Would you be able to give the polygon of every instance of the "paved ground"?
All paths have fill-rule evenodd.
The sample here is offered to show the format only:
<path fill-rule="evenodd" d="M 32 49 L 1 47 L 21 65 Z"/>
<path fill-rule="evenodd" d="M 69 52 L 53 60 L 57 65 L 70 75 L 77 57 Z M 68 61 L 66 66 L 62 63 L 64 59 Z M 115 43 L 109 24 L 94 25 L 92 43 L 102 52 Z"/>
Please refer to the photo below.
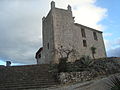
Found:
<path fill-rule="evenodd" d="M 96 80 L 83 83 L 77 83 L 73 85 L 69 85 L 63 86 L 57 88 L 43 89 L 46 90 L 111 90 L 106 88 L 108 87 L 104 84 L 107 84 L 105 83 L 106 79 L 101 79 L 103 80 Z"/>
<path fill-rule="evenodd" d="M 90 81 L 83 83 L 79 83 L 79 82 L 74 84 L 68 85 L 67 85 L 61 86 L 63 85 L 56 87 L 42 89 L 34 89 L 37 90 L 110 90 L 110 89 L 107 85 L 108 82 L 111 76 L 107 77 L 109 78 L 98 79 Z M 118 75 L 120 75 L 119 73 Z"/>

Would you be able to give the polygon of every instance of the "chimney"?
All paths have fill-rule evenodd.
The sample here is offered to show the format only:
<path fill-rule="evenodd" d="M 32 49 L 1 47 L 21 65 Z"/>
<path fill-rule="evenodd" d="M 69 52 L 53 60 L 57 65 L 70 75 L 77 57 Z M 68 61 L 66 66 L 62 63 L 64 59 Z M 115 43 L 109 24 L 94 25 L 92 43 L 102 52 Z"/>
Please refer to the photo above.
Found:
<path fill-rule="evenodd" d="M 51 3 L 51 9 L 55 8 L 55 2 L 53 0 Z"/>
<path fill-rule="evenodd" d="M 71 6 L 69 4 L 67 8 L 70 12 L 71 10 Z"/>
<path fill-rule="evenodd" d="M 10 61 L 6 61 L 6 66 L 11 66 L 11 62 Z"/>

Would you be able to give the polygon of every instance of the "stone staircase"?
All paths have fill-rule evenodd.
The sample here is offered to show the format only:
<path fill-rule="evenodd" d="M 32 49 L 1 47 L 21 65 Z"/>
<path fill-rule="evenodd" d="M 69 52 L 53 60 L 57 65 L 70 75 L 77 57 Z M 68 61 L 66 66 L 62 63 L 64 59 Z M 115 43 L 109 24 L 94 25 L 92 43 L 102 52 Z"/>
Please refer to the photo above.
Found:
<path fill-rule="evenodd" d="M 6 67 L 4 66 L 0 66 L 0 90 L 24 90 L 29 89 L 44 88 L 55 86 L 58 84 L 56 80 L 55 82 L 53 75 L 52 77 L 51 73 L 49 73 L 49 65 L 45 64 L 41 65 L 33 65 L 17 66 Z"/>

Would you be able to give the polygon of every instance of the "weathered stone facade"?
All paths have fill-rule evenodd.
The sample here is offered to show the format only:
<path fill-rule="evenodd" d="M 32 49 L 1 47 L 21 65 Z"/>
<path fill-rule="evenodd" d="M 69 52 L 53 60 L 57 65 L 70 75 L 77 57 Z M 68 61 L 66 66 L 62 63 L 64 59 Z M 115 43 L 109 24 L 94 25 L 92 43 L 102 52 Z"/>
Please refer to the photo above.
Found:
<path fill-rule="evenodd" d="M 106 57 L 106 53 L 103 39 L 102 34 L 102 32 L 85 26 L 80 24 L 74 23 L 74 18 L 72 15 L 71 7 L 68 4 L 68 8 L 67 10 L 61 9 L 55 7 L 55 2 L 52 1 L 51 4 L 51 9 L 46 17 L 43 17 L 42 21 L 43 27 L 43 47 L 42 51 L 38 51 L 36 55 L 37 62 L 38 64 L 49 63 L 58 63 L 58 60 L 61 56 L 61 51 L 68 50 L 73 50 L 75 51 L 71 53 L 69 57 L 69 61 L 73 61 L 80 57 L 84 55 L 90 56 L 92 59 L 92 53 L 90 49 L 91 47 L 95 47 L 96 48 L 96 52 L 95 57 L 96 58 Z M 60 51 L 60 48 L 64 49 Z M 74 56 L 73 54 L 74 52 Z"/>

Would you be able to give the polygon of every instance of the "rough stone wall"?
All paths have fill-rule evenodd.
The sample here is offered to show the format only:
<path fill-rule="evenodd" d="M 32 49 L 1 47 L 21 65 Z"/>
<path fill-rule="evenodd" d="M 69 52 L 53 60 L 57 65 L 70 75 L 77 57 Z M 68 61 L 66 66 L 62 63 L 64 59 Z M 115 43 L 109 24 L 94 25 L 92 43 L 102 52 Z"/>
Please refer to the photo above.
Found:
<path fill-rule="evenodd" d="M 72 16 L 72 12 L 68 10 L 65 10 L 56 8 L 54 11 L 53 19 L 54 29 L 54 35 L 55 49 L 57 49 L 61 46 L 65 47 L 66 48 L 71 49 L 71 48 L 76 50 L 78 55 L 78 57 L 80 57 L 84 55 L 87 55 L 92 57 L 92 54 L 90 48 L 93 46 L 97 48 L 96 51 L 95 58 L 107 57 L 106 56 L 106 54 L 103 40 L 102 33 L 102 32 L 86 27 L 82 25 L 76 24 L 78 25 L 74 24 L 74 20 Z M 84 28 L 85 30 L 86 38 L 82 37 L 81 30 L 81 28 Z M 96 32 L 98 40 L 94 40 L 93 32 Z M 54 62 L 57 62 L 57 60 L 61 56 L 56 53 L 55 59 L 56 61 Z M 83 40 L 86 40 L 87 43 L 87 47 L 84 47 L 83 44 Z M 72 58 L 71 60 L 69 58 L 69 62 L 70 61 L 74 61 L 75 57 L 74 59 Z"/>
<path fill-rule="evenodd" d="M 77 41 L 74 42 L 76 47 L 76 51 L 77 49 L 81 56 L 83 55 L 87 55 L 91 57 L 92 59 L 92 53 L 90 48 L 93 46 L 96 47 L 96 51 L 95 58 L 99 58 L 106 57 L 106 53 L 104 44 L 102 34 L 102 32 L 97 31 L 90 28 L 84 27 L 86 26 L 79 25 L 75 25 L 76 29 L 75 27 L 76 30 L 74 31 L 76 31 L 74 35 L 75 35 L 75 38 L 77 38 Z M 84 28 L 85 30 L 86 37 L 82 37 L 81 30 L 81 28 Z M 98 40 L 94 40 L 93 32 L 96 32 Z M 87 47 L 84 47 L 83 44 L 83 40 L 86 40 L 87 44 Z M 80 44 L 79 42 L 80 40 Z"/>
<path fill-rule="evenodd" d="M 82 72 L 62 72 L 58 75 L 58 79 L 61 85 L 62 84 L 66 84 L 68 83 L 79 82 L 77 81 L 82 82 L 89 81 L 94 79 L 95 78 L 95 74 L 92 72 L 88 71 L 84 71 Z"/>
<path fill-rule="evenodd" d="M 50 11 L 46 17 L 47 18 L 43 18 L 43 51 L 41 52 L 42 56 L 38 61 L 39 64 L 46 63 L 58 63 L 58 58 L 60 58 L 61 57 L 59 53 L 57 52 L 58 48 L 62 46 L 67 49 L 69 50 L 73 49 L 77 52 L 76 53 L 77 58 L 79 58 L 84 55 L 87 55 L 92 57 L 92 54 L 90 48 L 93 46 L 97 48 L 96 51 L 95 58 L 97 58 L 106 57 L 106 53 L 103 40 L 102 33 L 103 32 L 98 31 L 93 29 L 79 24 L 75 24 L 74 21 L 72 14 L 71 7 L 69 6 L 70 7 L 66 10 L 57 8 L 55 8 L 55 6 L 54 4 Z M 82 37 L 81 30 L 81 28 L 84 28 L 85 30 L 86 38 Z M 72 57 L 72 53 L 68 61 L 75 61 L 76 59 L 76 57 Z M 93 31 L 96 32 L 98 40 L 94 40 L 93 33 Z M 83 40 L 86 40 L 87 44 L 87 47 L 84 47 L 83 44 Z M 49 50 L 48 48 L 49 45 Z"/>
<path fill-rule="evenodd" d="M 72 17 L 72 12 L 68 10 L 66 10 L 55 8 L 54 11 L 53 19 L 54 23 L 53 22 L 54 26 L 54 38 L 55 46 L 55 50 L 59 50 L 57 49 L 62 46 L 66 48 L 71 49 L 72 47 L 72 40 L 74 36 L 73 35 L 73 31 L 72 33 L 73 27 L 73 25 L 74 21 Z M 58 58 L 61 56 L 57 53 L 55 55 L 55 62 L 58 62 Z"/>
<path fill-rule="evenodd" d="M 40 58 L 38 63 L 40 64 L 47 63 L 49 64 L 49 62 L 50 64 L 52 59 L 53 61 L 53 54 L 54 44 L 53 46 L 54 42 L 53 44 L 54 40 L 54 39 L 53 35 L 54 37 L 53 32 L 53 21 L 52 10 L 51 10 L 46 17 L 47 18 L 43 17 L 43 23 L 42 21 L 43 26 L 42 24 L 43 28 L 41 29 L 43 29 L 42 33 L 43 31 L 43 51 L 41 53 L 41 58 Z"/>

